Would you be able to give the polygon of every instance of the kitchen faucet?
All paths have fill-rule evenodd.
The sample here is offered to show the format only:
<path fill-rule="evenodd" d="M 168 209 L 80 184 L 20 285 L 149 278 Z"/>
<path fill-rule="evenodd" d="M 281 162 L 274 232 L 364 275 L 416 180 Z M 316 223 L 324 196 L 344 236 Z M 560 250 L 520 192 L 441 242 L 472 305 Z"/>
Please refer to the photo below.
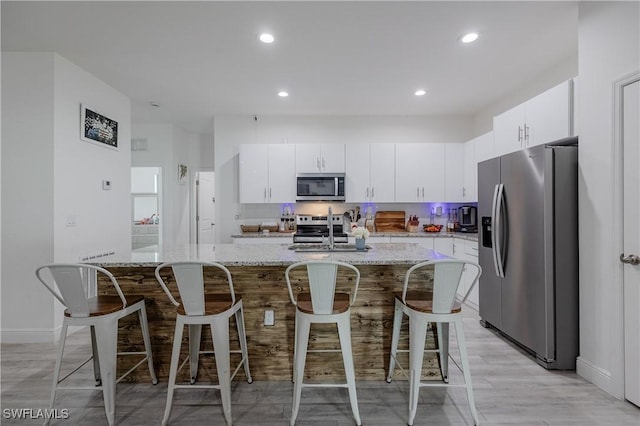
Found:
<path fill-rule="evenodd" d="M 333 207 L 329 206 L 328 211 L 328 218 L 327 223 L 329 234 L 329 249 L 332 250 L 334 249 L 334 240 L 333 219 L 332 208 Z"/>

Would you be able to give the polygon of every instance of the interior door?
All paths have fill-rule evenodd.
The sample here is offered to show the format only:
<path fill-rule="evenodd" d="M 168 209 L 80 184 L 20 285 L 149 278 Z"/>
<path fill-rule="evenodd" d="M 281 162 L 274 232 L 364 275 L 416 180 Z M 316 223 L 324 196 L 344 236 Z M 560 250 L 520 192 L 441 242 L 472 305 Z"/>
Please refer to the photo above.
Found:
<path fill-rule="evenodd" d="M 640 256 L 640 225 L 638 219 L 640 212 L 640 174 L 638 168 L 640 161 L 640 81 L 636 81 L 624 87 L 623 96 L 623 172 L 624 220 L 623 247 L 624 251 L 623 255 L 629 263 L 625 263 L 623 269 L 624 289 L 624 322 L 625 398 L 636 405 L 640 406 L 640 308 L 640 265 L 636 264 L 630 256 Z"/>
<path fill-rule="evenodd" d="M 213 244 L 215 241 L 215 172 L 198 172 L 198 179 L 196 183 L 197 193 L 196 220 L 198 233 L 197 234 L 197 242 L 201 244 Z"/>

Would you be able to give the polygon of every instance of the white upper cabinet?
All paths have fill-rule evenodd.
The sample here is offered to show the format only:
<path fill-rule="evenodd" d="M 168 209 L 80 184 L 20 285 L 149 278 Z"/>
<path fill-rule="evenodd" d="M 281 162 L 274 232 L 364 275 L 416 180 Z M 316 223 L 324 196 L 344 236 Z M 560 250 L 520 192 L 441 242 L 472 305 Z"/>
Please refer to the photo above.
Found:
<path fill-rule="evenodd" d="M 447 143 L 445 146 L 445 197 L 442 201 L 451 202 L 461 202 L 465 201 L 465 189 L 464 187 L 465 179 L 464 180 L 466 160 L 465 144 L 459 143 Z"/>
<path fill-rule="evenodd" d="M 395 170 L 394 163 L 395 151 L 394 144 L 380 143 L 382 144 L 346 144 L 346 167 L 345 190 L 347 202 L 393 202 L 395 198 Z"/>
<path fill-rule="evenodd" d="M 495 157 L 519 150 L 570 136 L 572 132 L 572 97 L 572 80 L 568 80 L 521 104 L 499 115 L 494 117 Z"/>
<path fill-rule="evenodd" d="M 481 162 L 495 157 L 494 138 L 494 132 L 490 131 L 474 139 L 475 153 L 475 160 L 477 164 Z"/>
<path fill-rule="evenodd" d="M 401 143 L 396 145 L 396 156 L 395 161 L 396 167 L 395 198 L 396 202 L 439 202 L 444 200 L 445 174 L 445 143 L 427 143 L 419 144 Z"/>
<path fill-rule="evenodd" d="M 294 146 L 290 144 L 241 144 L 239 148 L 239 175 L 240 203 L 282 203 L 295 201 L 295 159 Z"/>
<path fill-rule="evenodd" d="M 295 165 L 297 173 L 312 173 L 316 172 L 321 173 L 330 172 L 345 173 L 345 144 L 329 144 L 295 144 Z"/>
<path fill-rule="evenodd" d="M 530 147 L 554 141 L 563 138 L 571 136 L 572 131 L 571 127 L 572 119 L 572 81 L 567 81 L 535 97 L 527 102 L 525 141 L 526 147 Z"/>
<path fill-rule="evenodd" d="M 477 174 L 476 147 L 477 138 L 464 143 L 464 174 L 463 197 L 463 201 L 468 202 L 473 202 L 477 201 Z"/>

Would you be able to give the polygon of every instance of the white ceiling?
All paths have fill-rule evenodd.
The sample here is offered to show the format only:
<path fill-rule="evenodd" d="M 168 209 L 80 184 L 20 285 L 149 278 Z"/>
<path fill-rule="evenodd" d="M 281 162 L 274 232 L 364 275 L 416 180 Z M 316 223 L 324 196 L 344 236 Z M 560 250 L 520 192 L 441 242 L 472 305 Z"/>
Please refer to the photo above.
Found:
<path fill-rule="evenodd" d="M 255 2 L 156 2 L 54 2 L 1 1 L 1 51 L 55 51 L 131 98 L 133 122 L 170 122 L 196 132 L 206 132 L 214 114 L 406 115 L 474 115 L 484 106 L 492 104 L 577 52 L 577 2 L 390 1 L 386 2 L 345 1 Z M 471 29 L 482 35 L 473 45 L 459 45 L 457 38 Z M 260 43 L 256 38 L 263 31 L 271 31 L 277 39 L 271 46 Z M 419 88 L 427 88 L 428 95 L 420 98 L 412 94 Z M 279 98 L 276 93 L 284 88 L 290 92 L 289 98 Z M 150 107 L 149 101 L 159 102 L 160 108 Z"/>

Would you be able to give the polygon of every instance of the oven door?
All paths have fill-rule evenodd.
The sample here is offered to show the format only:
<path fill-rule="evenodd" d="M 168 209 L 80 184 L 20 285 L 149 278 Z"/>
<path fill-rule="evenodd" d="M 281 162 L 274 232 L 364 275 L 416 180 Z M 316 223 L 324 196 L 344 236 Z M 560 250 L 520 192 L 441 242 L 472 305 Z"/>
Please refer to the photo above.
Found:
<path fill-rule="evenodd" d="M 297 179 L 297 190 L 296 201 L 345 201 L 344 188 L 344 174 L 298 174 Z"/>

